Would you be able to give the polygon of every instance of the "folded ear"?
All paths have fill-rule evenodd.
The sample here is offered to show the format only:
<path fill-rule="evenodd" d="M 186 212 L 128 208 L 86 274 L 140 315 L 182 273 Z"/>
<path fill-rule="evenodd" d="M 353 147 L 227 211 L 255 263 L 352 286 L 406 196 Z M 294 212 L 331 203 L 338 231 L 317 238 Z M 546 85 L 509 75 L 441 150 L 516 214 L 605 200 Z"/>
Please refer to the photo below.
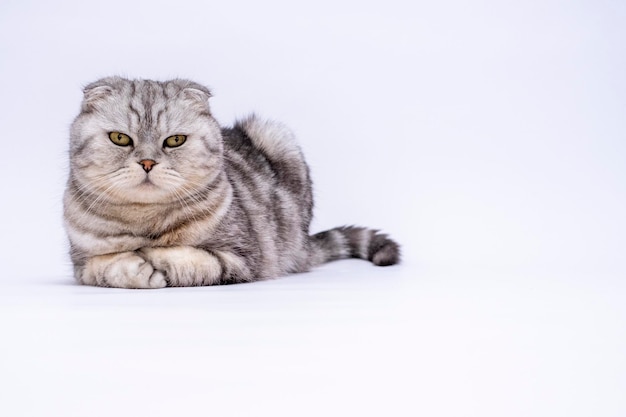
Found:
<path fill-rule="evenodd" d="M 111 77 L 112 78 L 104 78 L 89 84 L 83 89 L 84 96 L 83 101 L 83 110 L 88 111 L 93 110 L 95 104 L 107 97 L 115 90 L 114 86 L 115 78 Z"/>
<path fill-rule="evenodd" d="M 204 106 L 208 106 L 208 101 L 212 94 L 208 88 L 200 84 L 193 82 L 193 81 L 177 79 L 177 80 L 172 81 L 176 84 L 181 88 L 181 94 L 183 98 L 193 101 Z"/>
<path fill-rule="evenodd" d="M 183 90 L 183 94 L 184 94 L 186 98 L 197 101 L 201 102 L 206 103 L 211 96 L 210 91 L 204 87 L 198 86 L 202 88 L 192 87 L 187 87 Z"/>

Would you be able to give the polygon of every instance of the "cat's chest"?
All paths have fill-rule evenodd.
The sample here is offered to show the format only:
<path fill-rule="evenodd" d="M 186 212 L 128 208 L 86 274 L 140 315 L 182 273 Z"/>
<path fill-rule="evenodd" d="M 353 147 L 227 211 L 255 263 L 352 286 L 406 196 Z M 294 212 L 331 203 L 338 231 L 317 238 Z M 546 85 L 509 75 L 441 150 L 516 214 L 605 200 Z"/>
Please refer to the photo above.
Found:
<path fill-rule="evenodd" d="M 211 228 L 209 222 L 205 222 L 197 220 L 192 217 L 178 216 L 166 213 L 158 216 L 145 216 L 139 221 L 131 222 L 130 227 L 133 235 L 142 238 L 143 246 L 193 246 L 202 242 L 202 237 L 209 233 Z"/>
<path fill-rule="evenodd" d="M 70 235 L 75 246 L 79 247 L 91 255 L 99 255 L 132 251 L 147 247 L 197 246 L 205 242 L 212 234 L 210 228 L 188 222 L 182 223 L 177 226 L 164 229 L 159 225 L 155 225 L 145 222 L 136 222 L 131 225 L 126 225 L 119 223 L 97 230 L 93 230 L 86 232 L 70 231 Z"/>
<path fill-rule="evenodd" d="M 217 234 L 216 230 L 228 209 L 228 200 L 223 203 L 213 206 L 211 210 L 204 210 L 198 205 L 195 210 L 188 206 L 182 207 L 162 205 L 102 205 L 91 211 L 77 212 L 77 222 L 68 222 L 68 231 L 74 246 L 87 254 L 98 255 L 138 250 L 145 247 L 204 246 Z M 68 205 L 77 204 L 70 200 Z"/>
<path fill-rule="evenodd" d="M 142 247 L 196 246 L 203 244 L 214 234 L 221 217 L 209 212 L 204 213 L 187 213 L 183 210 L 169 210 L 138 210 L 131 216 L 126 216 L 123 223 L 125 227 Z"/>

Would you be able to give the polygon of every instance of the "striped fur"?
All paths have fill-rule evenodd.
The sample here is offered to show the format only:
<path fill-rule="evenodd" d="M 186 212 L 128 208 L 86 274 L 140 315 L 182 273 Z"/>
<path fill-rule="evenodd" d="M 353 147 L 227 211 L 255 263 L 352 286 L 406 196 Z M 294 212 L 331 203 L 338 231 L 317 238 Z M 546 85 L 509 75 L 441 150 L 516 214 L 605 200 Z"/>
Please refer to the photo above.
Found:
<path fill-rule="evenodd" d="M 367 259 L 377 265 L 391 265 L 399 262 L 399 246 L 385 235 L 361 227 L 341 227 L 309 236 L 313 204 L 309 170 L 291 131 L 281 124 L 262 120 L 254 115 L 238 122 L 231 128 L 221 128 L 211 115 L 208 105 L 209 89 L 185 79 L 160 82 L 113 77 L 96 81 L 85 88 L 81 112 L 72 125 L 70 135 L 70 174 L 64 200 L 64 214 L 76 279 L 82 284 L 129 288 L 158 288 L 166 286 L 190 286 L 248 282 L 302 271 L 331 260 L 352 257 Z M 131 137 L 129 146 L 116 145 L 109 137 L 110 132 L 120 132 Z M 165 139 L 173 135 L 186 135 L 186 141 L 179 147 L 165 147 Z"/>

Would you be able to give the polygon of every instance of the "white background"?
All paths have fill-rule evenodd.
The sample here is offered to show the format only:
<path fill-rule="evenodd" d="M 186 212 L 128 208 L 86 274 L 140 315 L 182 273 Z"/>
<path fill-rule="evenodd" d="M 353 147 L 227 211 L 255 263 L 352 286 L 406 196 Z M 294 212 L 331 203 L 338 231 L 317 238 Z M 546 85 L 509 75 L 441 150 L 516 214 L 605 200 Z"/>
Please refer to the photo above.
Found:
<path fill-rule="evenodd" d="M 306 4 L 286 1 L 3 1 L 0 5 L 0 257 L 0 415 L 7 416 L 364 416 L 626 416 L 626 292 L 624 258 L 626 250 L 626 3 L 619 1 L 317 1 Z M 240 286 L 134 291 L 81 287 L 73 284 L 61 217 L 61 199 L 67 174 L 67 130 L 80 105 L 82 86 L 98 78 L 114 74 L 155 79 L 190 78 L 213 88 L 212 111 L 224 125 L 250 112 L 285 122 L 295 130 L 312 169 L 317 202 L 313 232 L 344 224 L 368 225 L 388 231 L 403 245 L 404 261 L 399 267 L 380 268 L 355 260 L 331 263 L 310 273 Z"/>

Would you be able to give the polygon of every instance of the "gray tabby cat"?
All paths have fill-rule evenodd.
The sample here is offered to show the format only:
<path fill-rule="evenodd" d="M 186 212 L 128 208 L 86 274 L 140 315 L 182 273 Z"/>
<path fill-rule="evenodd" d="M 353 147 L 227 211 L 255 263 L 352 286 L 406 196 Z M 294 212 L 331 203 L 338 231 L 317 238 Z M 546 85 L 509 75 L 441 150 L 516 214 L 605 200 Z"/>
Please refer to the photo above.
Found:
<path fill-rule="evenodd" d="M 179 79 L 165 82 L 110 77 L 94 82 L 85 88 L 81 112 L 72 124 L 70 138 L 70 173 L 64 199 L 64 213 L 75 277 L 81 284 L 128 288 L 157 288 L 169 286 L 193 286 L 248 282 L 307 270 L 324 262 L 349 257 L 368 259 L 377 265 L 391 265 L 399 262 L 399 246 L 384 235 L 369 229 L 357 227 L 341 227 L 309 236 L 313 202 L 309 170 L 291 132 L 281 124 L 261 120 L 253 115 L 229 128 L 221 128 L 211 114 L 208 105 L 210 90 L 194 82 Z"/>

